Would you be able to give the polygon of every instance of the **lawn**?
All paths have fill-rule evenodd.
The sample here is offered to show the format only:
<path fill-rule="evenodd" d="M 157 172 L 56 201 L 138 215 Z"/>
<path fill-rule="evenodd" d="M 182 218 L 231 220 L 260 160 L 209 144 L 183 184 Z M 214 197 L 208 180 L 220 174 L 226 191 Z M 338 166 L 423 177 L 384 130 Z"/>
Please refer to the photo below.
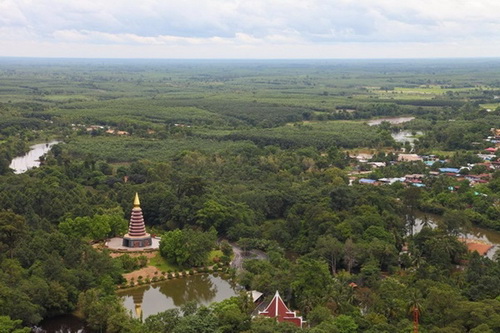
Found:
<path fill-rule="evenodd" d="M 155 257 L 151 257 L 149 264 L 156 267 L 160 270 L 166 272 L 170 271 L 174 272 L 179 271 L 182 269 L 180 267 L 169 262 L 164 258 L 163 258 L 159 252 L 158 252 Z"/>
<path fill-rule="evenodd" d="M 169 262 L 164 258 L 163 258 L 159 252 L 158 252 L 155 257 L 152 257 L 149 262 L 149 265 L 157 267 L 159 270 L 167 272 L 170 271 L 174 272 L 182 270 L 182 268 L 176 265 Z M 209 265 L 213 265 L 214 264 L 214 260 L 215 258 L 219 258 L 224 255 L 223 254 L 221 250 L 214 250 L 209 253 L 208 261 Z"/>
<path fill-rule="evenodd" d="M 479 104 L 479 106 L 485 109 L 489 109 L 494 111 L 495 110 L 499 107 L 500 107 L 500 103 L 489 103 L 485 104 Z"/>

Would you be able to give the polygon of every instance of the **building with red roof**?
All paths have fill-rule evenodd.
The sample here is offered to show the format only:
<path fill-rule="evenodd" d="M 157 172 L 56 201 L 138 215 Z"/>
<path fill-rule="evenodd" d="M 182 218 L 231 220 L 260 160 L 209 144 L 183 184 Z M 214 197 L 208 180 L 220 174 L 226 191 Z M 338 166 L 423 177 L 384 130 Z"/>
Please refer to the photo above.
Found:
<path fill-rule="evenodd" d="M 297 317 L 295 311 L 291 311 L 285 304 L 281 298 L 278 291 L 276 291 L 275 295 L 269 304 L 264 311 L 259 311 L 259 314 L 269 317 L 274 318 L 279 322 L 290 322 L 301 328 L 302 328 L 304 322 L 302 317 Z"/>

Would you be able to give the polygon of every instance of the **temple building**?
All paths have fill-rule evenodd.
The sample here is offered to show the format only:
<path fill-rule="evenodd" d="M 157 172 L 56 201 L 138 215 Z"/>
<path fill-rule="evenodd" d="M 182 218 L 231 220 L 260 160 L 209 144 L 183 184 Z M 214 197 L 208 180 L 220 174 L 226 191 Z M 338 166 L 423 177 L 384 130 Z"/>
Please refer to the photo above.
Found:
<path fill-rule="evenodd" d="M 150 246 L 152 245 L 152 238 L 150 234 L 146 232 L 144 220 L 143 216 L 138 194 L 136 193 L 134 201 L 134 206 L 131 214 L 128 233 L 123 237 L 123 246 L 133 248 L 140 248 Z"/>
<path fill-rule="evenodd" d="M 297 317 L 295 312 L 288 309 L 284 302 L 279 294 L 277 290 L 275 295 L 269 304 L 264 311 L 259 311 L 259 314 L 269 317 L 274 318 L 279 322 L 290 322 L 301 328 L 302 328 L 304 322 L 302 317 Z"/>

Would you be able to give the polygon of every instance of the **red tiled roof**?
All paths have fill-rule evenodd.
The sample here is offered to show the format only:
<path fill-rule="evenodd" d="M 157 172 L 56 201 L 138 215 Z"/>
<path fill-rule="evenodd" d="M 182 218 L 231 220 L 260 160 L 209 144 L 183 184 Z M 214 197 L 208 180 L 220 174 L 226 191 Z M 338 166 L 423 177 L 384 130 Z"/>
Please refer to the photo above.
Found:
<path fill-rule="evenodd" d="M 259 311 L 259 314 L 272 318 L 276 318 L 277 321 L 282 322 L 286 321 L 294 323 L 297 327 L 302 327 L 303 323 L 302 317 L 297 317 L 295 312 L 290 310 L 285 304 L 279 294 L 277 290 L 276 293 L 272 300 L 269 304 L 264 311 Z"/>

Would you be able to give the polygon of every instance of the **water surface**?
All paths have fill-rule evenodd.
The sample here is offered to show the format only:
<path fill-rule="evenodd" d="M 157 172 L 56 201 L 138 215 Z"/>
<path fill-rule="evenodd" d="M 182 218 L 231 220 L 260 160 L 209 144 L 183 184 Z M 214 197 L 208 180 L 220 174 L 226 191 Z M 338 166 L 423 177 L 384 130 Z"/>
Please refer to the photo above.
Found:
<path fill-rule="evenodd" d="M 400 124 L 411 121 L 412 120 L 416 118 L 414 117 L 410 117 L 406 116 L 408 117 L 394 117 L 380 118 L 374 119 L 367 121 L 367 124 L 370 126 L 380 125 L 381 123 L 385 121 L 390 123 L 391 124 Z"/>
<path fill-rule="evenodd" d="M 40 166 L 40 162 L 39 158 L 49 152 L 52 146 L 60 142 L 58 141 L 51 141 L 51 142 L 32 145 L 29 152 L 22 156 L 16 157 L 11 161 L 10 168 L 14 169 L 14 173 L 19 174 L 23 173 L 32 168 Z"/>
<path fill-rule="evenodd" d="M 497 250 L 500 249 L 500 232 L 495 230 L 487 229 L 475 226 L 470 226 L 465 232 L 460 234 L 459 237 L 469 240 L 473 240 L 492 244 L 493 248 L 489 250 L 486 256 L 492 260 Z M 425 219 L 430 228 L 436 228 L 438 223 L 441 221 L 442 217 L 438 215 L 431 214 L 417 213 L 416 223 L 413 229 L 414 234 L 420 232 L 425 223 L 424 224 Z"/>
<path fill-rule="evenodd" d="M 42 321 L 37 327 L 33 328 L 33 333 L 86 333 L 90 332 L 81 319 L 73 315 L 69 314 L 67 315 L 63 315 L 47 319 Z"/>
<path fill-rule="evenodd" d="M 125 306 L 127 310 L 131 311 L 133 316 L 145 318 L 149 316 L 169 309 L 178 308 L 188 302 L 193 301 L 202 305 L 207 305 L 214 302 L 218 302 L 237 295 L 239 289 L 237 285 L 221 275 L 215 274 L 197 274 L 195 275 L 168 280 L 149 285 L 118 291 L 117 294 L 122 297 Z"/>

